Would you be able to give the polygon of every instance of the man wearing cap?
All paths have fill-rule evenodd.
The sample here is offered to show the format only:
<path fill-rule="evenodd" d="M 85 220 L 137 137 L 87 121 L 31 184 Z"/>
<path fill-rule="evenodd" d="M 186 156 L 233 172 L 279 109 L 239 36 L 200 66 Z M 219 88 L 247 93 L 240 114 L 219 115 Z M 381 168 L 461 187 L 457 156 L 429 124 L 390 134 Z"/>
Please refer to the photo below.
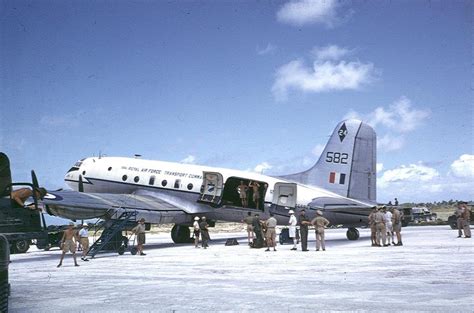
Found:
<path fill-rule="evenodd" d="M 289 222 L 289 237 L 293 239 L 293 248 L 290 250 L 297 250 L 297 245 L 296 230 L 297 220 L 294 214 L 294 212 L 293 210 L 289 210 L 290 217 Z"/>
<path fill-rule="evenodd" d="M 208 242 L 210 238 L 208 230 L 208 226 L 209 226 L 206 220 L 206 218 L 204 215 L 202 218 L 201 216 L 201 221 L 199 225 L 200 227 L 201 236 L 202 240 L 202 246 L 204 249 L 208 249 L 206 248 L 209 247 Z"/>
<path fill-rule="evenodd" d="M 248 242 L 249 246 L 252 244 L 254 236 L 254 232 L 252 224 L 254 219 L 251 215 L 251 212 L 248 212 L 246 217 L 242 220 L 242 223 L 245 223 L 248 236 Z"/>
<path fill-rule="evenodd" d="M 463 227 L 465 238 L 471 238 L 470 223 L 470 213 L 471 213 L 467 205 L 467 202 L 463 202 L 462 205 L 464 207 L 464 211 L 462 215 L 463 219 Z"/>
<path fill-rule="evenodd" d="M 308 226 L 311 224 L 310 221 L 305 214 L 305 210 L 303 208 L 300 212 L 300 215 L 298 224 L 300 227 L 300 233 L 301 245 L 302 251 L 308 251 L 307 247 L 308 231 Z"/>
<path fill-rule="evenodd" d="M 267 249 L 264 251 L 270 251 L 270 247 L 273 247 L 273 250 L 276 251 L 276 233 L 275 228 L 277 224 L 277 220 L 274 218 L 274 214 L 270 212 L 270 217 L 269 219 L 265 221 L 266 231 Z"/>
<path fill-rule="evenodd" d="M 322 216 L 323 214 L 321 210 L 317 210 L 316 212 L 316 216 L 311 222 L 311 224 L 315 226 L 316 240 L 316 251 L 319 251 L 321 247 L 324 252 L 325 250 L 325 229 L 329 224 L 330 223 L 327 219 Z"/>
<path fill-rule="evenodd" d="M 80 266 L 77 262 L 75 253 L 76 251 L 76 232 L 74 229 L 74 223 L 70 222 L 68 227 L 63 233 L 62 240 L 61 238 L 60 246 L 62 250 L 62 253 L 59 264 L 57 266 L 58 268 L 62 266 L 62 262 L 64 258 L 65 255 L 68 251 L 72 253 L 75 266 Z"/>
<path fill-rule="evenodd" d="M 195 248 L 199 248 L 198 243 L 199 243 L 200 231 L 199 221 L 199 217 L 195 216 L 197 217 L 194 217 L 193 229 L 195 245 Z"/>
<path fill-rule="evenodd" d="M 84 223 L 82 228 L 79 232 L 78 234 L 79 236 L 79 241 L 81 245 L 82 249 L 82 255 L 81 260 L 85 261 L 89 261 L 87 258 L 86 259 L 89 248 L 89 242 L 88 229 L 88 225 L 85 223 Z"/>
<path fill-rule="evenodd" d="M 385 220 L 385 216 L 383 212 L 383 207 L 380 207 L 376 213 L 375 212 L 374 220 L 376 227 L 376 246 L 388 246 L 386 243 L 386 233 Z"/>
<path fill-rule="evenodd" d="M 141 218 L 136 226 L 132 229 L 132 233 L 136 234 L 137 238 L 137 255 L 145 256 L 146 255 L 143 251 L 143 245 L 144 245 L 146 241 L 145 232 L 146 227 L 145 226 L 145 219 Z"/>

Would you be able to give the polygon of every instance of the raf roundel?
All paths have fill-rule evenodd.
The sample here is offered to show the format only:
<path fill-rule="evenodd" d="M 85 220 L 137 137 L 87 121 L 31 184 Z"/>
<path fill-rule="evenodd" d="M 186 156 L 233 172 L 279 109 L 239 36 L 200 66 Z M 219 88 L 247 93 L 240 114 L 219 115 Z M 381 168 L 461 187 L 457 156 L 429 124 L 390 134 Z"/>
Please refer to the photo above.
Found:
<path fill-rule="evenodd" d="M 61 196 L 52 194 L 51 193 L 47 193 L 44 197 L 43 199 L 46 199 L 56 201 L 61 201 L 63 198 Z"/>

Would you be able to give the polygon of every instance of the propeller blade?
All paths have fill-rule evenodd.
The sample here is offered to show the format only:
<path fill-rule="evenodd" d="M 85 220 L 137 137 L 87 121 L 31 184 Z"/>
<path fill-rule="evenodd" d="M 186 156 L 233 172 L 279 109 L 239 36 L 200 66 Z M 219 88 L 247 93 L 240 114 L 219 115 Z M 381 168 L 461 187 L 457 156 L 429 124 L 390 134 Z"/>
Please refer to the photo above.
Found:
<path fill-rule="evenodd" d="M 31 172 L 32 179 L 32 183 L 34 188 L 39 188 L 39 185 L 37 177 L 33 169 Z"/>
<path fill-rule="evenodd" d="M 82 175 L 79 175 L 78 190 L 80 192 L 84 192 L 84 188 L 83 183 Z"/>

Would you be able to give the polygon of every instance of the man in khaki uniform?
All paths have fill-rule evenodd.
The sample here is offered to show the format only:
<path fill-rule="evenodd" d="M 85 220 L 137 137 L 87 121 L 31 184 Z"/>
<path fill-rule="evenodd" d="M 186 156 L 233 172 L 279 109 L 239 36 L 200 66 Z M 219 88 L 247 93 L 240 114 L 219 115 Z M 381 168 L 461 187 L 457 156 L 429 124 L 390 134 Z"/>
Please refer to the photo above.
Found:
<path fill-rule="evenodd" d="M 368 217 L 368 226 L 370 227 L 371 233 L 371 244 L 372 246 L 376 246 L 376 229 L 375 222 L 374 217 L 375 219 L 375 213 L 377 212 L 377 208 L 375 206 L 371 208 L 373 209 L 372 210 Z"/>
<path fill-rule="evenodd" d="M 145 232 L 146 229 L 145 224 L 145 219 L 142 217 L 139 221 L 138 225 L 137 225 L 132 229 L 132 233 L 136 234 L 137 238 L 137 255 L 145 256 L 146 255 L 143 251 L 143 245 L 144 245 L 146 241 Z"/>
<path fill-rule="evenodd" d="M 321 247 L 324 252 L 325 250 L 325 229 L 329 224 L 330 223 L 327 219 L 322 216 L 323 215 L 322 211 L 318 210 L 316 212 L 317 215 L 311 222 L 312 225 L 315 226 L 316 238 L 316 251 L 319 251 Z"/>
<path fill-rule="evenodd" d="M 264 251 L 270 251 L 270 247 L 273 247 L 273 250 L 276 251 L 276 233 L 275 228 L 277 224 L 277 220 L 274 217 L 273 213 L 270 213 L 270 217 L 269 219 L 265 221 L 266 229 L 266 233 L 267 249 Z"/>
<path fill-rule="evenodd" d="M 251 216 L 251 212 L 248 212 L 248 215 L 241 221 L 246 224 L 246 228 L 248 236 L 248 245 L 251 246 L 254 238 L 254 229 L 252 225 L 253 221 L 254 218 Z"/>
<path fill-rule="evenodd" d="M 385 217 L 383 211 L 383 207 L 380 207 L 374 217 L 374 219 L 376 227 L 376 246 L 388 246 L 386 243 L 386 236 Z"/>
<path fill-rule="evenodd" d="M 80 266 L 77 262 L 75 253 L 76 251 L 76 232 L 74 229 L 74 223 L 70 222 L 68 227 L 64 232 L 62 237 L 60 246 L 62 250 L 62 253 L 59 264 L 57 266 L 58 268 L 62 266 L 62 262 L 64 258 L 65 255 L 68 251 L 72 253 L 74 261 L 75 266 Z"/>
<path fill-rule="evenodd" d="M 457 208 L 455 213 L 457 217 L 457 218 L 458 238 L 462 237 L 463 233 L 464 223 L 464 213 L 465 209 L 464 204 L 463 202 L 458 202 L 457 204 Z"/>
<path fill-rule="evenodd" d="M 393 232 L 395 232 L 397 239 L 397 243 L 393 245 L 398 246 L 402 246 L 401 230 L 402 224 L 402 216 L 400 212 L 397 208 L 394 207 L 392 212 L 392 216 Z"/>
<path fill-rule="evenodd" d="M 82 249 L 82 255 L 81 260 L 86 261 L 90 261 L 87 259 L 87 255 L 89 248 L 89 241 L 88 230 L 88 226 L 85 222 L 83 225 L 83 228 L 79 231 L 78 235 L 79 237 L 79 241 L 81 245 Z"/>
<path fill-rule="evenodd" d="M 465 238 L 471 238 L 470 223 L 470 211 L 468 207 L 466 202 L 463 202 L 462 204 L 464 208 L 464 211 L 462 215 L 463 219 L 463 226 Z"/>

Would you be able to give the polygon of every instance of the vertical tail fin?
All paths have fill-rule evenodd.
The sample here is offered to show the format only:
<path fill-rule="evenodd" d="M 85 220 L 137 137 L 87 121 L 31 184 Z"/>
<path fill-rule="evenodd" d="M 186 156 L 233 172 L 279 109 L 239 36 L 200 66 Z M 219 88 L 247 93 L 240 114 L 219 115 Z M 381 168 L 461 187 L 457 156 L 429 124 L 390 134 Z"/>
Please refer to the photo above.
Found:
<path fill-rule="evenodd" d="M 323 188 L 344 196 L 360 200 L 366 200 L 375 201 L 376 197 L 376 134 L 372 127 L 360 121 L 351 119 L 341 122 L 337 125 L 330 138 L 324 150 L 316 164 L 308 170 L 300 173 L 283 176 L 283 178 L 298 182 Z"/>

